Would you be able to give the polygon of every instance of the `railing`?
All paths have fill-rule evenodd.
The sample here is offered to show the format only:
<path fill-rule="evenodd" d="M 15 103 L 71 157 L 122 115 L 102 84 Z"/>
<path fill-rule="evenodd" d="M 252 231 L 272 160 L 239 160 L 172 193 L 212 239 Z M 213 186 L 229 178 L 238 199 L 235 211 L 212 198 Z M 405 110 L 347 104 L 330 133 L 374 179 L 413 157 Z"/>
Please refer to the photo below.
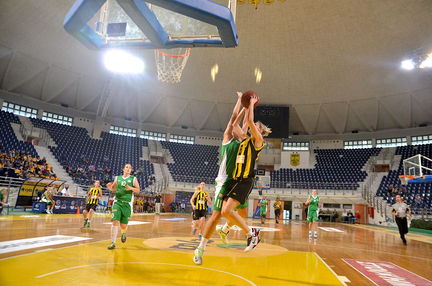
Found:
<path fill-rule="evenodd" d="M 271 181 L 271 187 L 274 188 L 284 188 L 303 189 L 307 189 L 330 190 L 353 190 L 357 189 L 359 185 L 359 183 L 344 182 L 306 182 L 284 181 Z"/>
<path fill-rule="evenodd" d="M 25 124 L 21 124 L 20 127 L 20 132 L 26 142 L 28 137 L 37 138 L 39 142 L 38 145 L 49 145 L 53 143 L 49 141 L 50 137 L 48 131 L 42 128 L 34 127 L 33 125 L 29 126 L 25 126 Z"/>
<path fill-rule="evenodd" d="M 0 179 L 0 191 L 3 191 L 3 189 L 7 189 L 5 202 L 6 202 L 8 207 L 4 207 L 3 211 L 5 211 L 7 215 L 8 213 L 9 215 L 9 208 L 14 206 L 16 201 L 17 195 L 18 197 L 19 188 L 25 180 L 23 179 L 17 178 L 5 177 L 1 176 Z"/>

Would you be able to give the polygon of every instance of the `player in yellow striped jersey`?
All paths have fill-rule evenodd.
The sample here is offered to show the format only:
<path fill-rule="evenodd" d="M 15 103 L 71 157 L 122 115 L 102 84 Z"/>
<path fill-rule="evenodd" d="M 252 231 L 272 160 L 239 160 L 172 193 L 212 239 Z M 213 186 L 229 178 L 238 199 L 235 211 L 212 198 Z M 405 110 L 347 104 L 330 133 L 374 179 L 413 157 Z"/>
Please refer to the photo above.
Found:
<path fill-rule="evenodd" d="M 197 229 L 199 232 L 199 238 L 201 239 L 204 228 L 207 213 L 208 209 L 208 205 L 211 204 L 211 199 L 207 191 L 205 191 L 205 183 L 201 182 L 199 186 L 196 188 L 194 193 L 190 200 L 191 205 L 193 210 L 193 214 L 192 229 L 194 235 Z"/>
<path fill-rule="evenodd" d="M 93 214 L 96 209 L 98 205 L 99 199 L 103 198 L 102 197 L 102 190 L 100 187 L 100 182 L 101 181 L 97 180 L 94 182 L 94 186 L 90 188 L 87 194 L 87 201 L 86 206 L 83 212 L 84 219 L 84 223 L 83 227 L 85 228 L 89 228 Z"/>

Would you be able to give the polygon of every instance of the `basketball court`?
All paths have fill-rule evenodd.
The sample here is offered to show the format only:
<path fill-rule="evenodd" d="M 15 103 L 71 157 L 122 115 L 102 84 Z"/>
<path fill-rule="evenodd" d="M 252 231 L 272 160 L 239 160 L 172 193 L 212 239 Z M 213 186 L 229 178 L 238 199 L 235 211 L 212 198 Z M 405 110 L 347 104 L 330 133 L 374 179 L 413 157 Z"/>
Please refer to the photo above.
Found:
<path fill-rule="evenodd" d="M 199 241 L 189 233 L 191 220 L 189 216 L 174 214 L 156 215 L 135 215 L 129 228 L 127 242 L 112 251 L 105 249 L 109 244 L 110 222 L 109 215 L 101 214 L 97 215 L 90 230 L 81 230 L 82 217 L 77 215 L 43 215 L 20 215 L 0 217 L 2 225 L 0 258 L 1 280 L 3 285 L 51 285 L 79 283 L 85 285 L 120 283 L 126 285 L 372 285 L 370 281 L 346 261 L 372 261 L 377 268 L 380 263 L 391 263 L 412 273 L 409 278 L 415 277 L 424 283 L 415 285 L 430 285 L 432 262 L 432 236 L 408 234 L 409 248 L 402 245 L 396 231 L 373 227 L 328 223 L 320 223 L 320 235 L 318 239 L 309 240 L 306 222 L 285 222 L 277 225 L 272 222 L 265 224 L 262 234 L 263 241 L 256 250 L 244 254 L 245 241 L 240 231 L 232 231 L 229 245 L 224 245 L 216 235 L 211 238 L 205 254 L 203 265 L 197 266 L 192 263 L 193 252 Z M 258 220 L 249 220 L 249 224 L 260 226 Z M 388 275 L 392 270 L 380 274 Z"/>

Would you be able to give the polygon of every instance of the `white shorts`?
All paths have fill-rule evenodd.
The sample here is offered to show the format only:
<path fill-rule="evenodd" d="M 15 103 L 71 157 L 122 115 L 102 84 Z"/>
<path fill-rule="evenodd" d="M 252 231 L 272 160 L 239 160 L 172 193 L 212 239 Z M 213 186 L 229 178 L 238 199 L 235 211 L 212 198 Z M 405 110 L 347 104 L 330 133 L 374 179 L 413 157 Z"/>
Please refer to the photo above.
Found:
<path fill-rule="evenodd" d="M 217 197 L 220 192 L 223 185 L 228 177 L 226 176 L 222 177 L 217 177 L 215 180 L 216 184 L 215 189 L 215 198 Z"/>

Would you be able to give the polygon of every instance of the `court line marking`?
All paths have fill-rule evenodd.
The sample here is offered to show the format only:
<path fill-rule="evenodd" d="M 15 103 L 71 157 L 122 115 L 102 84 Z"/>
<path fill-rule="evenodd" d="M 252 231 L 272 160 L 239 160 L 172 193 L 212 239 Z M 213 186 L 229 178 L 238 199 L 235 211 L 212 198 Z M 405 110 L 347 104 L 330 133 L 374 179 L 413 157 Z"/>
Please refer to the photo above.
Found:
<path fill-rule="evenodd" d="M 329 269 L 342 284 L 342 285 L 347 286 L 347 284 L 338 276 L 340 275 L 337 275 L 333 269 L 329 267 L 329 266 L 322 258 L 317 252 L 313 252 L 313 254 L 315 254 L 320 261 Z"/>
<path fill-rule="evenodd" d="M 372 280 L 367 276 L 359 270 L 352 265 L 346 261 L 345 260 L 343 257 L 342 260 L 343 261 L 349 266 L 353 269 L 357 271 L 359 273 L 364 277 L 373 283 L 374 285 L 379 286 L 379 285 L 375 283 L 376 282 Z"/>
<path fill-rule="evenodd" d="M 56 271 L 51 272 L 36 276 L 34 277 L 37 279 L 43 278 L 51 275 L 56 274 L 67 271 L 76 269 L 89 267 L 96 266 L 108 265 L 127 264 L 139 264 L 160 265 L 179 266 L 184 267 L 195 268 L 208 270 L 222 273 L 230 275 L 238 278 L 248 283 L 253 286 L 256 286 L 256 284 L 249 280 L 239 275 L 229 272 L 221 270 L 205 267 L 189 265 L 177 264 L 169 263 L 147 262 L 118 262 L 114 263 L 103 263 L 91 264 L 75 266 L 67 268 L 60 269 Z"/>
<path fill-rule="evenodd" d="M 402 257 L 414 258 L 416 259 L 430 261 L 431 259 L 426 257 L 422 257 L 409 255 L 398 254 L 385 251 L 381 250 L 370 250 L 366 248 L 365 249 L 361 248 L 352 247 L 336 246 L 329 244 L 325 244 L 326 247 L 335 248 L 363 251 L 367 252 L 371 252 L 376 253 L 374 252 L 381 253 Z M 296 245 L 300 245 L 302 246 L 307 244 L 305 243 L 300 243 L 294 242 L 290 244 Z M 311 252 L 309 251 L 303 251 L 306 252 Z"/>
<path fill-rule="evenodd" d="M 385 261 L 383 262 L 387 263 L 392 264 L 397 267 L 401 268 L 408 272 L 409 272 L 414 275 L 419 277 L 432 283 L 432 281 L 420 275 L 408 270 L 407 269 L 396 264 L 391 262 Z M 356 271 L 376 285 L 379 286 L 378 284 L 377 284 L 372 280 L 368 277 L 362 272 L 346 261 L 345 258 L 341 258 L 344 262 L 352 268 L 356 270 Z"/>
<path fill-rule="evenodd" d="M 64 249 L 76 246 L 82 245 L 93 244 L 104 240 L 93 241 L 87 240 L 83 240 L 85 241 L 80 241 L 84 243 L 79 243 L 68 246 L 56 248 L 49 248 L 45 251 L 54 251 L 60 249 Z M 38 250 L 27 253 L 19 254 L 17 255 L 0 258 L 0 261 L 9 259 L 13 258 L 22 257 L 28 255 L 36 254 L 38 252 L 36 251 Z M 75 243 L 77 242 L 73 242 L 71 243 Z M 39 252 L 41 251 L 40 249 Z M 25 251 L 24 249 L 23 251 Z"/>
<path fill-rule="evenodd" d="M 432 281 L 420 275 L 408 270 L 407 269 L 392 262 L 386 262 L 394 265 L 395 265 L 395 266 L 403 269 L 408 272 L 409 272 L 414 275 L 417 276 L 418 276 L 432 283 Z"/>

